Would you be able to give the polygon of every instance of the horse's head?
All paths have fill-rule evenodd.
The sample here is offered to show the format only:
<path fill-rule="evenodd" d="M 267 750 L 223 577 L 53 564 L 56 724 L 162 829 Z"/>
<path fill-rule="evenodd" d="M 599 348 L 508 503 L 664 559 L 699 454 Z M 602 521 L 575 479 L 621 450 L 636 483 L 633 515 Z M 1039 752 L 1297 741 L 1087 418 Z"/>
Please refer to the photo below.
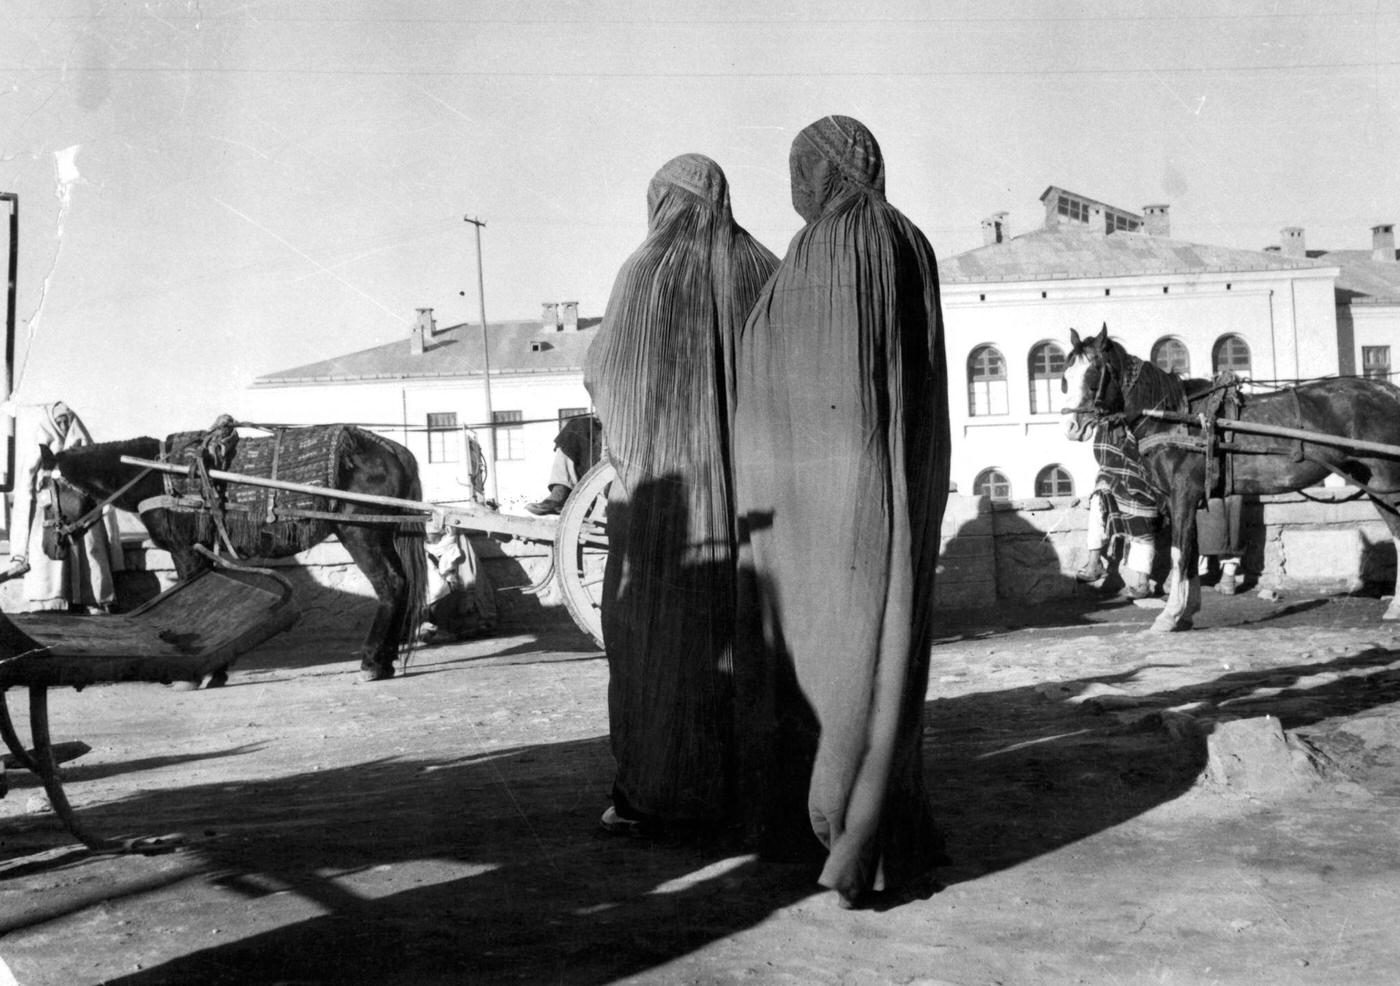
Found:
<path fill-rule="evenodd" d="M 156 439 L 144 436 L 136 439 L 77 446 L 54 453 L 41 448 L 40 463 L 42 469 L 57 472 L 71 487 L 96 499 L 106 499 L 115 495 L 130 481 L 142 472 L 141 467 L 121 463 L 121 457 L 125 455 L 148 459 L 158 458 L 161 445 Z M 139 499 L 158 494 L 161 490 L 161 480 L 153 474 L 135 487 L 124 491 L 112 501 L 118 508 L 134 510 Z"/>
<path fill-rule="evenodd" d="M 1062 388 L 1069 398 L 1066 414 L 1066 436 L 1073 441 L 1087 441 L 1092 435 L 1095 426 L 1107 415 L 1123 411 L 1123 396 L 1111 356 L 1112 347 L 1105 324 L 1097 336 L 1082 339 L 1074 328 L 1070 330 L 1071 349 L 1067 357 L 1062 377 Z"/>

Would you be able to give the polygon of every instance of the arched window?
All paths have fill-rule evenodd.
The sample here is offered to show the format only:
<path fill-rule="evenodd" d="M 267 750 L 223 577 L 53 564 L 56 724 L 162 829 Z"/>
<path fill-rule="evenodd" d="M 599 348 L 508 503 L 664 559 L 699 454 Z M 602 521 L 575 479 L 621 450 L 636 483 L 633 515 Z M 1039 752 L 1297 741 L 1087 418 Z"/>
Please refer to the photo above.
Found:
<path fill-rule="evenodd" d="M 1037 476 L 1035 486 L 1035 496 L 1040 497 L 1065 497 L 1074 495 L 1074 487 L 1073 480 L 1068 471 L 1058 464 L 1053 464 L 1041 470 Z"/>
<path fill-rule="evenodd" d="M 1003 415 L 1009 412 L 1008 386 L 1006 363 L 1001 353 L 994 346 L 981 346 L 973 350 L 968 360 L 967 371 L 969 394 L 969 412 L 970 416 Z"/>
<path fill-rule="evenodd" d="M 1064 351 L 1053 342 L 1044 342 L 1032 348 L 1029 358 L 1030 408 L 1032 414 L 1043 414 L 1058 413 L 1066 404 L 1067 395 L 1063 393 L 1060 384 L 1065 365 Z"/>
<path fill-rule="evenodd" d="M 1243 338 L 1234 334 L 1228 334 L 1221 337 L 1216 343 L 1213 350 L 1213 372 L 1217 374 L 1226 370 L 1242 375 L 1249 375 L 1251 370 L 1251 356 L 1249 347 Z"/>
<path fill-rule="evenodd" d="M 1003 473 L 993 467 L 979 473 L 973 484 L 973 496 L 985 496 L 999 500 L 1010 500 L 1010 483 Z"/>
<path fill-rule="evenodd" d="M 1184 343 L 1174 337 L 1165 337 L 1157 342 L 1152 349 L 1152 363 L 1166 372 L 1175 374 L 1184 378 L 1190 375 L 1190 364 L 1188 350 Z"/>

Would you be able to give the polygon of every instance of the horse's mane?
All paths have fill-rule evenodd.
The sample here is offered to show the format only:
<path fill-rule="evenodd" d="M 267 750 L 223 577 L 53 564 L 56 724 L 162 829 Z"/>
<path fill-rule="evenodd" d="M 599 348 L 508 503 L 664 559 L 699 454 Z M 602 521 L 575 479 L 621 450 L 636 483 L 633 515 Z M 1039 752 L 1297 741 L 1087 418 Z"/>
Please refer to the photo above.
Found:
<path fill-rule="evenodd" d="M 1146 409 L 1158 409 L 1182 412 L 1187 411 L 1187 399 L 1183 381 L 1175 374 L 1162 370 L 1149 360 L 1141 360 L 1130 355 L 1120 343 L 1110 340 L 1108 345 L 1117 363 L 1120 379 L 1127 381 L 1134 375 L 1129 365 L 1136 360 L 1136 378 L 1123 395 L 1125 412 L 1130 414 Z"/>
<path fill-rule="evenodd" d="M 90 444 L 78 447 L 84 455 L 99 456 L 116 459 L 122 455 L 130 455 L 144 457 L 143 453 L 149 454 L 152 447 L 159 451 L 159 441 L 147 435 L 134 438 Z"/>

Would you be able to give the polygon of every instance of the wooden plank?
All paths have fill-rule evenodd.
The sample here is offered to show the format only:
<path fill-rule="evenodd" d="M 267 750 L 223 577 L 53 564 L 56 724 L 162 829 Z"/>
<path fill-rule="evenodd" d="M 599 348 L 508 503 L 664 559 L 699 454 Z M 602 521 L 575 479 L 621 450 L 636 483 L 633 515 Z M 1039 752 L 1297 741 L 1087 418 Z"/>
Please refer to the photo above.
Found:
<path fill-rule="evenodd" d="M 1372 452 L 1389 457 L 1400 458 L 1400 446 L 1380 443 L 1300 429 L 1225 419 L 1215 419 L 1216 428 L 1245 433 L 1288 438 L 1319 444 Z M 1144 416 L 1160 420 L 1201 425 L 1200 418 L 1191 415 L 1152 409 L 1140 412 Z"/>

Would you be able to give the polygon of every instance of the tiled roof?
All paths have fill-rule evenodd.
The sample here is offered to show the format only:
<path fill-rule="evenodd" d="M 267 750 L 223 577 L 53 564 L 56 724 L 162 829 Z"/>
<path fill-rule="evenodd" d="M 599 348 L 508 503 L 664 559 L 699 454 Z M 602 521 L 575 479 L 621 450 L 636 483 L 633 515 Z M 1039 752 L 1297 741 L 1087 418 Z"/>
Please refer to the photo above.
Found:
<path fill-rule="evenodd" d="M 1332 263 L 1285 257 L 1281 254 L 1203 245 L 1135 232 L 1102 233 L 1077 227 L 1062 226 L 1052 229 L 1039 229 L 999 244 L 989 245 L 939 260 L 939 279 L 945 283 L 969 283 L 1191 273 L 1328 268 Z"/>
<path fill-rule="evenodd" d="M 380 346 L 256 377 L 254 387 L 380 380 L 471 377 L 483 374 L 481 325 L 461 324 L 439 330 L 425 345 L 422 354 L 412 354 L 409 335 Z M 601 318 L 578 318 L 579 330 L 548 331 L 539 320 L 487 323 L 490 340 L 490 367 L 492 376 L 580 371 L 588 346 L 595 335 Z"/>
<path fill-rule="evenodd" d="M 1340 267 L 1337 285 L 1339 299 L 1355 304 L 1400 303 L 1400 262 L 1374 261 L 1371 250 L 1317 251 L 1309 250 L 1308 256 Z"/>

